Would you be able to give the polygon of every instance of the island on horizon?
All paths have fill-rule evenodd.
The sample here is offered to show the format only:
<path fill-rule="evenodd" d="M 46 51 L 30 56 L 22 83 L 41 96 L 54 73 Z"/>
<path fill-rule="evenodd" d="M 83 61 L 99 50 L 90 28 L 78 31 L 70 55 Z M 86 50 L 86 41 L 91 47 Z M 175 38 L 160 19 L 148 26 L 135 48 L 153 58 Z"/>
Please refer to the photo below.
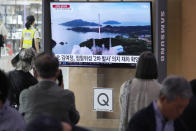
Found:
<path fill-rule="evenodd" d="M 74 20 L 73 20 L 66 22 L 60 24 L 60 25 L 67 26 L 77 27 L 84 26 L 99 26 L 99 24 L 94 22 L 90 22 L 80 19 L 76 19 Z M 110 25 L 117 24 L 122 24 L 120 22 L 113 20 L 109 20 L 102 23 L 105 24 Z M 101 23 L 100 26 L 102 26 Z"/>
<path fill-rule="evenodd" d="M 120 22 L 112 20 L 110 20 L 103 23 L 104 24 L 122 24 Z"/>
<path fill-rule="evenodd" d="M 100 25 L 94 22 L 91 22 L 85 21 L 81 19 L 76 19 L 74 20 L 63 23 L 62 23 L 59 25 L 68 26 L 76 27 L 85 26 L 96 26 Z"/>

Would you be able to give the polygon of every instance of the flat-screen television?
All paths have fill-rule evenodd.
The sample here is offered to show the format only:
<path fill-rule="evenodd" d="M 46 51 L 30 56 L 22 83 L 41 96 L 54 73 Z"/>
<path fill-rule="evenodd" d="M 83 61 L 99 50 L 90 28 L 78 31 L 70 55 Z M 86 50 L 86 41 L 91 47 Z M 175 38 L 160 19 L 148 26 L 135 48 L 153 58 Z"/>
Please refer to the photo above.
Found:
<path fill-rule="evenodd" d="M 52 49 L 53 53 L 58 57 L 61 66 L 69 66 L 92 67 L 135 67 L 138 60 L 139 55 L 144 51 L 153 51 L 152 21 L 151 2 L 136 2 L 130 1 L 128 2 L 50 2 L 51 30 L 51 34 L 54 45 Z"/>

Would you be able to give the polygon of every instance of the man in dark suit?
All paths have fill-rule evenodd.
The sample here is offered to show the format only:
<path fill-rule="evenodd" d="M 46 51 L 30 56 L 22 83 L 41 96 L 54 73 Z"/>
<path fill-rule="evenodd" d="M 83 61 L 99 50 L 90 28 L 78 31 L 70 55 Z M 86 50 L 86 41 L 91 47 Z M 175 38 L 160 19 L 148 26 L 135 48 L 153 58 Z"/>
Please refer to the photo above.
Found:
<path fill-rule="evenodd" d="M 34 63 L 35 69 L 34 74 L 37 78 L 39 82 L 39 83 L 29 88 L 22 91 L 19 101 L 20 103 L 19 111 L 23 114 L 26 121 L 28 123 L 35 118 L 40 115 L 51 116 L 58 120 L 67 122 L 68 123 L 72 125 L 75 125 L 79 120 L 79 114 L 75 106 L 75 99 L 74 94 L 73 92 L 69 90 L 65 90 L 56 84 L 56 81 L 60 75 L 62 81 L 62 77 L 60 74 L 59 64 L 58 60 L 55 56 L 44 53 L 40 53 L 35 59 Z M 63 81 L 59 82 L 62 84 L 61 86 L 63 85 Z"/>
<path fill-rule="evenodd" d="M 190 85 L 188 81 L 182 77 L 176 76 L 169 76 L 163 81 L 162 86 L 160 93 L 159 99 L 151 104 L 147 107 L 136 113 L 129 122 L 128 128 L 127 131 L 185 131 L 187 130 L 182 121 L 178 118 L 183 112 L 186 106 L 187 106 L 192 95 L 192 93 Z"/>
<path fill-rule="evenodd" d="M 193 93 L 192 99 L 191 97 L 189 104 L 186 108 L 182 115 L 181 116 L 182 119 L 186 125 L 188 127 L 189 131 L 196 131 L 196 79 L 194 79 L 190 81 L 191 86 Z"/>

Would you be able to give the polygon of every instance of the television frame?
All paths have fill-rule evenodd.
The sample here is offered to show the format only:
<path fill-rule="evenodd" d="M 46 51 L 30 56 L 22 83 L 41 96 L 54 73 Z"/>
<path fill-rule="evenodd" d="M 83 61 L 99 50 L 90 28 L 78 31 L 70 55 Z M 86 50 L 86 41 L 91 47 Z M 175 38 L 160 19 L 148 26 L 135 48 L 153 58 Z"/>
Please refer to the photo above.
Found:
<path fill-rule="evenodd" d="M 75 4 L 84 6 L 88 4 L 100 4 L 104 6 L 116 4 L 120 5 L 117 3 L 125 4 L 128 6 L 133 6 L 133 4 L 144 5 L 142 4 L 146 4 L 151 8 L 147 9 L 151 12 L 146 13 L 149 15 L 149 25 L 142 24 L 142 27 L 138 22 L 139 26 L 135 25 L 129 28 L 136 28 L 136 30 L 141 27 L 143 28 L 148 28 L 150 33 L 151 42 L 150 43 L 150 50 L 146 47 L 145 48 L 147 49 L 142 49 L 136 50 L 140 47 L 135 40 L 135 44 L 139 47 L 135 47 L 133 44 L 132 47 L 136 48 L 136 49 L 135 54 L 131 55 L 127 49 L 123 51 L 123 45 L 119 45 L 118 43 L 123 40 L 121 40 L 113 37 L 110 39 L 107 33 L 102 33 L 107 35 L 108 40 L 104 38 L 100 39 L 98 38 L 94 39 L 94 43 L 103 42 L 106 43 L 113 41 L 114 46 L 110 50 L 106 48 L 100 47 L 97 46 L 97 47 L 89 45 L 89 47 L 86 47 L 85 44 L 92 44 L 91 41 L 92 39 L 93 42 L 93 38 L 89 39 L 85 39 L 85 41 L 82 41 L 84 47 L 79 47 L 78 45 L 76 49 L 72 47 L 72 53 L 70 54 L 65 53 L 65 54 L 60 51 L 62 53 L 55 53 L 55 55 L 59 58 L 60 64 L 61 66 L 78 67 L 123 67 L 127 68 L 128 67 L 135 68 L 139 55 L 144 51 L 152 51 L 153 53 L 153 42 L 152 11 L 152 2 L 148 1 L 149 2 L 142 1 L 136 2 L 138 1 L 130 1 L 124 2 L 116 1 L 118 2 L 111 1 L 97 2 L 95 1 L 91 2 L 87 2 L 69 1 L 63 2 L 59 1 L 61 2 L 50 2 L 51 6 L 53 5 L 55 6 L 51 11 L 62 11 L 62 9 L 67 9 L 64 11 L 70 11 L 64 6 L 57 6 L 60 5 L 64 5 L 69 4 L 74 6 Z M 73 29 L 73 30 L 79 28 L 79 32 L 85 27 L 73 27 L 68 26 L 68 28 Z M 55 29 L 52 25 L 53 18 L 51 15 L 51 33 L 53 36 L 53 29 Z M 72 54 L 73 50 L 77 50 L 75 52 L 81 51 L 82 49 L 83 54 Z M 119 52 L 119 48 L 121 49 L 120 51 L 126 54 L 122 55 L 118 55 L 115 53 Z M 109 53 L 111 55 L 97 55 L 101 52 Z M 91 52 L 94 54 L 84 55 L 84 48 L 86 52 Z M 77 17 L 69 17 L 73 20 L 77 19 Z M 62 42 L 61 41 L 63 40 L 57 42 L 61 42 L 64 46 L 68 46 Z M 75 31 L 73 33 L 77 35 L 82 33 L 76 33 L 75 32 Z M 61 48 L 56 47 L 56 50 L 59 50 Z M 124 28 L 119 26 L 115 28 Z M 148 43 L 146 41 L 145 46 L 147 46 Z M 105 26 L 104 26 L 103 28 L 110 28 Z M 54 44 L 60 46 L 62 46 L 60 44 Z M 83 23 L 85 21 L 79 20 Z M 130 22 L 129 24 L 126 26 L 130 26 Z M 94 32 L 88 32 L 91 34 Z M 121 35 L 124 33 L 118 33 Z M 81 34 L 85 36 L 86 32 L 85 34 Z M 62 28 L 64 27 L 61 24 Z M 139 38 L 142 39 L 146 39 L 144 38 Z M 123 43 L 126 42 L 125 40 Z M 66 38 L 65 41 L 67 41 Z M 142 42 L 142 40 L 139 41 Z M 53 15 L 55 14 L 50 14 Z M 101 47 L 100 43 L 99 44 Z"/>
<path fill-rule="evenodd" d="M 154 19 L 153 17 L 152 26 L 153 28 L 154 26 L 152 33 L 154 34 L 153 39 L 154 44 L 153 45 L 153 51 L 156 57 L 158 64 L 158 71 L 159 75 L 158 80 L 161 82 L 167 75 L 167 11 L 167 0 L 150 0 L 148 1 L 153 1 L 152 11 Z M 42 20 L 42 37 L 43 35 L 42 41 L 44 44 L 44 51 L 47 52 L 51 53 L 52 51 L 52 49 L 51 44 L 47 44 L 49 43 L 52 43 L 51 39 L 50 14 L 50 2 L 58 2 L 58 0 L 42 0 L 42 13 L 43 11 Z M 85 1 L 80 1 L 83 2 L 89 2 L 89 0 Z M 123 0 L 120 1 L 123 2 Z M 96 1 L 99 2 L 101 1 Z"/>

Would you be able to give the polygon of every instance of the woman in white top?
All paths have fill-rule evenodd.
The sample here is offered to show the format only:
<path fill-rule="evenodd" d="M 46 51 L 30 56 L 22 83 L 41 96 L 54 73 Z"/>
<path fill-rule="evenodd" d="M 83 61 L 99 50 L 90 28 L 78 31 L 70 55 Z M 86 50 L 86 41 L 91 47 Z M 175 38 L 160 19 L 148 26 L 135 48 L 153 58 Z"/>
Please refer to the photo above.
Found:
<path fill-rule="evenodd" d="M 152 101 L 157 99 L 159 95 L 160 89 L 160 85 L 156 80 L 158 76 L 157 68 L 157 64 L 156 60 L 154 56 L 151 52 L 143 52 L 140 56 L 137 64 L 135 78 L 131 79 L 127 81 L 121 86 L 120 93 L 120 101 L 119 99 L 121 112 L 120 117 L 120 126 L 119 130 L 121 131 L 125 131 L 127 127 L 129 121 L 133 115 L 135 113 L 150 104 Z"/>
<path fill-rule="evenodd" d="M 20 44 L 20 48 L 34 48 L 38 54 L 39 52 L 39 33 L 35 27 L 34 29 L 35 20 L 34 16 L 30 15 L 31 16 L 27 16 L 27 21 L 25 25 L 26 28 L 22 31 L 22 36 Z"/>

